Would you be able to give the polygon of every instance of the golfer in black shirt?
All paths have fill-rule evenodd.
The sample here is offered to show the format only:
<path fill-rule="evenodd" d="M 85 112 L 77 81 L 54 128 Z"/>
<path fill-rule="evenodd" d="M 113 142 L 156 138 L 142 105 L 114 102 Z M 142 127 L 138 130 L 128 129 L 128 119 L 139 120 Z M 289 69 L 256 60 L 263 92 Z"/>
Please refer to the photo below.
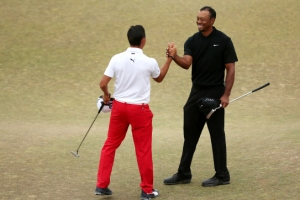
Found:
<path fill-rule="evenodd" d="M 228 184 L 230 183 L 230 175 L 227 166 L 226 144 L 224 126 L 224 109 L 229 103 L 229 97 L 234 83 L 235 71 L 235 62 L 238 61 L 233 44 L 230 38 L 213 26 L 216 18 L 216 12 L 212 7 L 204 6 L 198 13 L 196 22 L 199 32 L 188 38 L 184 45 L 184 53 L 183 57 L 178 56 L 174 43 L 168 44 L 167 55 L 173 58 L 177 65 L 184 69 L 189 69 L 192 64 L 192 88 L 188 99 L 184 107 L 184 142 L 181 160 L 179 165 L 178 172 L 172 176 L 164 180 L 164 184 L 169 185 L 184 183 L 190 183 L 192 177 L 191 164 L 194 153 L 203 128 L 206 122 L 210 135 L 214 161 L 215 175 L 212 177 L 202 182 L 202 186 L 214 186 Z M 197 102 L 202 98 L 217 99 L 223 107 L 217 110 L 208 120 L 205 115 L 200 111 Z"/>

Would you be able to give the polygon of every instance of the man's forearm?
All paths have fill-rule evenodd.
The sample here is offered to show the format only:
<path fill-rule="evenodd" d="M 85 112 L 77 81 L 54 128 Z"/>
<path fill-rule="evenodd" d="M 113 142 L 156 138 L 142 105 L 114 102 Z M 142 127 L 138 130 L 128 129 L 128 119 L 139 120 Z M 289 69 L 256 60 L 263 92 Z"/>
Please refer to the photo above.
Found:
<path fill-rule="evenodd" d="M 161 72 L 161 77 L 162 75 L 161 80 L 162 78 L 161 82 L 163 80 L 167 73 L 169 69 L 170 64 L 172 61 L 172 59 L 170 58 L 168 58 L 163 66 L 163 68 L 162 66 L 160 70 Z"/>
<path fill-rule="evenodd" d="M 109 95 L 108 88 L 108 86 L 106 85 L 102 86 L 100 86 L 100 89 L 103 91 L 104 95 Z"/>
<path fill-rule="evenodd" d="M 225 83 L 226 85 L 224 93 L 225 95 L 230 96 L 232 88 L 234 83 L 235 77 L 235 72 L 234 67 L 232 67 L 228 69 L 226 74 Z"/>
<path fill-rule="evenodd" d="M 184 69 L 189 69 L 190 65 L 190 63 L 184 59 L 185 58 L 178 56 L 177 54 L 173 56 L 173 61 L 179 66 Z"/>
<path fill-rule="evenodd" d="M 105 75 L 104 75 L 101 80 L 99 84 L 101 90 L 103 91 L 104 95 L 108 95 L 107 96 L 109 95 L 108 86 L 109 81 L 110 83 L 111 78 Z"/>

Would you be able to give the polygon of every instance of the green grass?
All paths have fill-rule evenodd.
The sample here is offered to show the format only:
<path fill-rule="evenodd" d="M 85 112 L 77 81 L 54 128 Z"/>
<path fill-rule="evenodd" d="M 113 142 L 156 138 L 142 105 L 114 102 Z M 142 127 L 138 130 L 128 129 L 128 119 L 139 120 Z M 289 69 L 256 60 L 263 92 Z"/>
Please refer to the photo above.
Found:
<path fill-rule="evenodd" d="M 162 180 L 176 172 L 181 154 L 183 138 L 182 133 L 182 108 L 188 96 L 191 84 L 190 78 L 191 70 L 184 71 L 173 63 L 165 80 L 160 85 L 152 81 L 151 108 L 154 114 L 153 152 L 155 172 L 155 186 L 161 193 L 160 199 L 166 200 L 181 199 L 185 200 L 212 199 L 298 199 L 300 184 L 299 146 L 300 142 L 299 98 L 300 86 L 298 77 L 300 73 L 299 51 L 300 17 L 300 3 L 295 0 L 280 1 L 276 0 L 226 1 L 149 1 L 134 0 L 130 1 L 86 0 L 45 1 L 31 0 L 22 1 L 12 0 L 0 0 L 0 112 L 0 160 L 1 181 L 0 200 L 37 199 L 138 199 L 140 192 L 138 171 L 130 131 L 117 153 L 110 186 L 114 193 L 110 198 L 98 197 L 93 194 L 95 187 L 100 148 L 105 140 L 109 114 L 100 114 L 79 152 L 81 157 L 76 158 L 69 153 L 76 150 L 82 139 L 97 113 L 96 104 L 97 97 L 101 94 L 98 84 L 112 55 L 125 50 L 128 46 L 126 33 L 130 25 L 141 24 L 146 28 L 147 42 L 144 51 L 147 55 L 156 58 L 160 65 L 164 64 L 167 42 L 175 42 L 179 54 L 183 54 L 183 44 L 188 37 L 197 31 L 195 23 L 197 12 L 201 6 L 212 5 L 217 11 L 216 27 L 232 37 L 240 61 L 236 65 L 236 79 L 231 98 L 235 98 L 267 82 L 272 83 L 268 87 L 249 96 L 235 102 L 226 109 L 226 126 L 228 153 L 228 166 L 231 173 L 232 181 L 230 185 L 213 188 L 203 188 L 200 183 L 214 174 L 209 134 L 205 128 L 199 142 L 192 164 L 193 179 L 191 184 L 174 186 L 164 186 Z"/>

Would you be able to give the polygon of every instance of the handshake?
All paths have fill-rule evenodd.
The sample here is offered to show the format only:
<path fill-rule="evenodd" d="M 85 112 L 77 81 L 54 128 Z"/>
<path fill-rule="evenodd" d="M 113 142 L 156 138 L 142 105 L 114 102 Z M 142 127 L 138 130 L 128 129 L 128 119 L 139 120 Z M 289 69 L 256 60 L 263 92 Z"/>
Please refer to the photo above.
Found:
<path fill-rule="evenodd" d="M 170 57 L 174 60 L 174 59 L 177 54 L 177 50 L 173 42 L 169 43 L 168 42 L 168 47 L 166 49 L 166 56 L 167 58 Z"/>

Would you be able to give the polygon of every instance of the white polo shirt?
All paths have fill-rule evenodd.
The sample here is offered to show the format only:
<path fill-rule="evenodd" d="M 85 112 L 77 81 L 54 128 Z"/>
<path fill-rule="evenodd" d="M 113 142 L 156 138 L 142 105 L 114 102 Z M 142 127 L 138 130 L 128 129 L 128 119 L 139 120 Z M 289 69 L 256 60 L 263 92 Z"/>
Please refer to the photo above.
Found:
<path fill-rule="evenodd" d="M 131 104 L 139 104 L 143 103 L 148 104 L 150 101 L 150 77 L 157 78 L 160 74 L 160 69 L 156 60 L 147 56 L 143 53 L 142 49 L 129 47 L 126 51 L 115 55 L 110 60 L 109 64 L 104 73 L 104 75 L 111 77 L 111 78 L 115 77 L 114 92 L 113 96 L 117 101 L 130 103 Z"/>

